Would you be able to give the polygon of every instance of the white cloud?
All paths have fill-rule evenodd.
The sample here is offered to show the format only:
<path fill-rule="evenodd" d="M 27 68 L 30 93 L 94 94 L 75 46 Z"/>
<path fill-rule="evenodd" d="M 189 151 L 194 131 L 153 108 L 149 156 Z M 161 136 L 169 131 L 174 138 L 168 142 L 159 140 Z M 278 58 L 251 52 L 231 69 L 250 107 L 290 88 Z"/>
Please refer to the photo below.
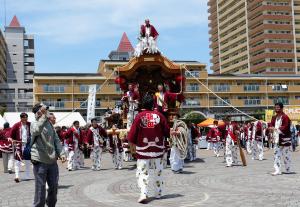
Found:
<path fill-rule="evenodd" d="M 149 18 L 159 31 L 160 33 L 169 29 L 190 27 L 195 26 L 200 26 L 207 23 L 207 0 L 190 0 L 186 1 L 178 0 L 14 0 L 7 2 L 8 12 L 12 14 L 22 14 L 22 16 L 27 16 L 30 21 L 30 32 L 34 33 L 41 36 L 45 36 L 56 43 L 63 44 L 77 44 L 86 42 L 97 39 L 104 39 L 116 36 L 118 38 L 123 31 L 137 35 L 139 27 L 145 18 Z"/>

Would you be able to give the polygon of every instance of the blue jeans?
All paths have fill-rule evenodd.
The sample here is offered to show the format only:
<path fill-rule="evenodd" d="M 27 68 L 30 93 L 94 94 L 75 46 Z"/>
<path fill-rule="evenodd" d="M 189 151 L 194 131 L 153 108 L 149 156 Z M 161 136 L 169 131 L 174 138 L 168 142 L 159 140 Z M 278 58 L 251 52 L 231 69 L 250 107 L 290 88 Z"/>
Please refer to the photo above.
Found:
<path fill-rule="evenodd" d="M 34 202 L 33 206 L 36 207 L 44 207 L 47 202 L 47 207 L 55 207 L 57 200 L 58 181 L 59 175 L 58 167 L 57 163 L 51 164 L 47 164 L 38 162 L 38 163 L 33 164 L 33 169 L 35 180 L 35 191 Z M 48 185 L 49 186 L 47 200 L 46 197 L 46 181 Z"/>

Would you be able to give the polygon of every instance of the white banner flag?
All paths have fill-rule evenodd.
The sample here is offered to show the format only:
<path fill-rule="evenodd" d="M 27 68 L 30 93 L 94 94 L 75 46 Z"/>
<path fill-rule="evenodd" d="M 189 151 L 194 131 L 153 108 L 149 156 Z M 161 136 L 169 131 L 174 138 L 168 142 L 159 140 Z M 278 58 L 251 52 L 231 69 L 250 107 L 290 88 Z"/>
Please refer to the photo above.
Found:
<path fill-rule="evenodd" d="M 94 85 L 90 85 L 89 88 L 88 104 L 87 107 L 87 123 L 90 123 L 92 118 L 95 118 L 95 109 L 96 99 L 96 95 L 97 89 L 96 84 Z"/>

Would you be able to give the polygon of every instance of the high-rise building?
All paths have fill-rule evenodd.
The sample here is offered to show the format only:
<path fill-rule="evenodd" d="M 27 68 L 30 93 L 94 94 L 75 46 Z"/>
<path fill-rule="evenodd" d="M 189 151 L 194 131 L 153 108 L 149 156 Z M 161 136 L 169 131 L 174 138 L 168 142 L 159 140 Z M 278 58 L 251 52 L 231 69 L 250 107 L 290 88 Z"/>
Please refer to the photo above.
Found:
<path fill-rule="evenodd" d="M 120 60 L 124 61 L 128 60 L 133 56 L 134 50 L 130 41 L 128 38 L 127 34 L 124 32 L 121 39 L 118 47 L 117 50 L 111 51 L 109 55 L 109 59 L 112 60 Z"/>
<path fill-rule="evenodd" d="M 208 3 L 210 35 L 211 61 L 212 64 L 211 69 L 214 73 L 227 74 L 237 73 L 240 74 L 258 74 L 262 73 L 269 74 L 298 74 L 300 70 L 300 55 L 298 55 L 300 48 L 300 0 L 209 0 Z"/>
<path fill-rule="evenodd" d="M 6 43 L 4 37 L 4 36 L 1 30 L 0 31 L 0 84 L 6 82 L 7 75 L 6 74 L 6 48 L 7 50 Z"/>
<path fill-rule="evenodd" d="M 6 106 L 6 111 L 30 111 L 32 107 L 33 101 L 33 76 L 35 67 L 34 48 L 34 37 L 30 34 L 26 34 L 24 27 L 20 25 L 18 18 L 15 15 L 9 25 L 5 27 L 5 38 L 7 46 L 6 61 L 7 83 L 0 86 L 0 90 L 6 94 L 6 100 L 1 100 L 1 104 Z"/>

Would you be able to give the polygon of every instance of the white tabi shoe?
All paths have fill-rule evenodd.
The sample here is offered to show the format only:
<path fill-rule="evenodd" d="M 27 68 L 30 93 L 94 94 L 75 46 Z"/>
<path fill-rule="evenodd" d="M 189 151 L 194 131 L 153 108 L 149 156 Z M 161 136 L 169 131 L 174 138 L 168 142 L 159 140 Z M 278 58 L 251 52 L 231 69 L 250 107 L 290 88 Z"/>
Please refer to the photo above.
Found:
<path fill-rule="evenodd" d="M 275 176 L 283 174 L 280 172 L 274 172 L 270 175 Z"/>

